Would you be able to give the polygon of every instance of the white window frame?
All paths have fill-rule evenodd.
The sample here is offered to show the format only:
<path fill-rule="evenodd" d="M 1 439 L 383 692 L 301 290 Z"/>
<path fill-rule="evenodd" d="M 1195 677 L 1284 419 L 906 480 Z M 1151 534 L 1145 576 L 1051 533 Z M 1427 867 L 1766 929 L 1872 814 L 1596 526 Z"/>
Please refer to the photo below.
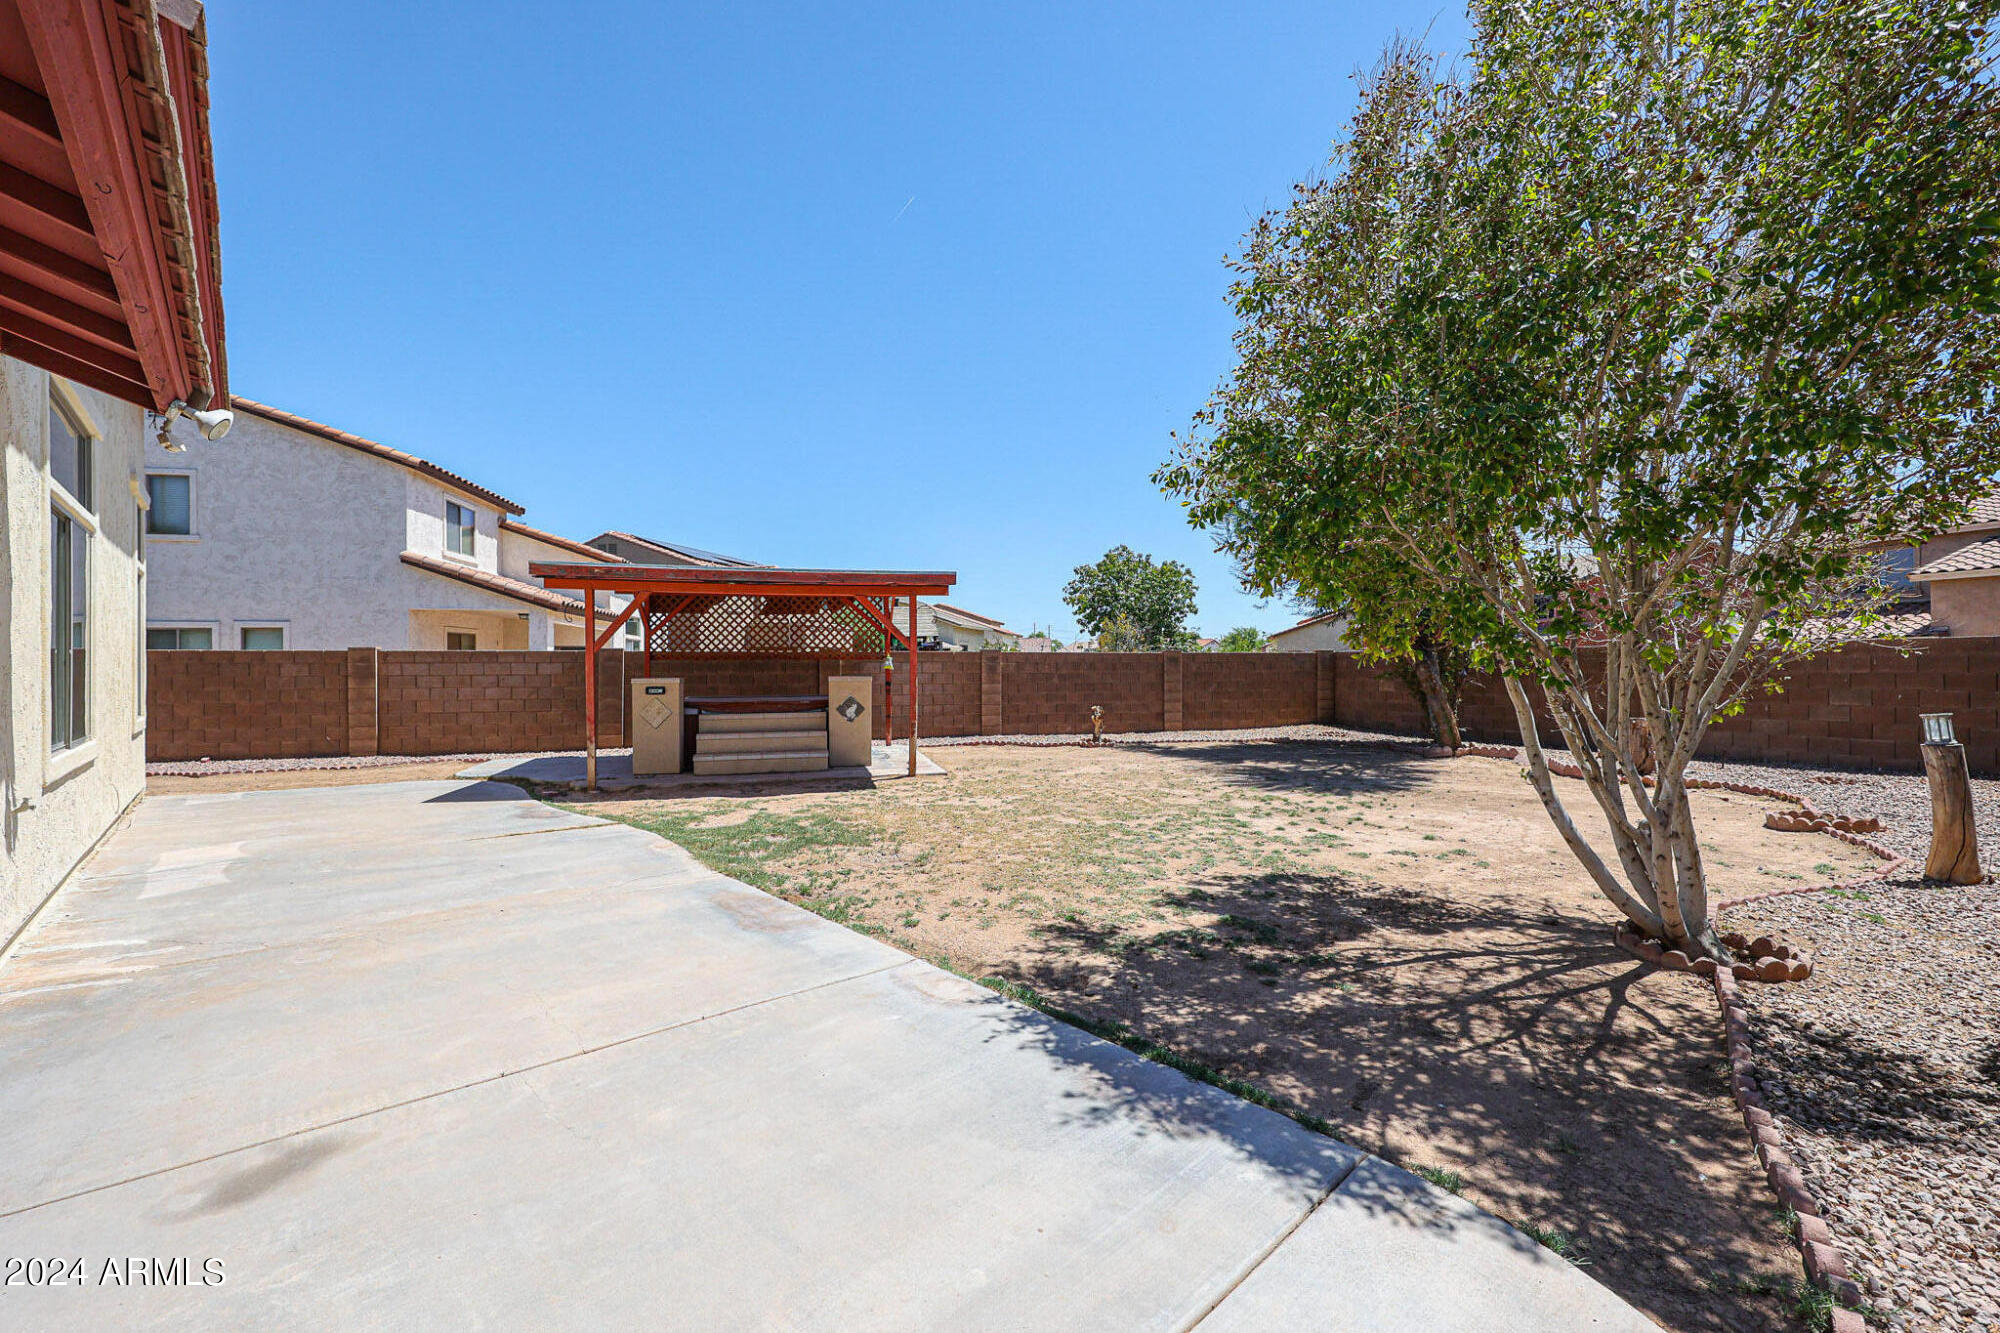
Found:
<path fill-rule="evenodd" d="M 186 478 L 188 482 L 188 500 L 189 532 L 182 534 L 153 533 L 149 527 L 143 528 L 140 535 L 145 542 L 193 542 L 201 539 L 197 472 L 191 469 L 164 467 L 146 467 L 144 475 L 148 481 L 154 476 L 174 476 Z M 146 494 L 145 510 L 150 517 L 151 493 L 149 484 L 143 487 Z"/>
<path fill-rule="evenodd" d="M 53 698 L 45 696 L 42 707 L 43 790 L 47 789 L 95 761 L 99 749 L 100 713 L 94 687 L 97 676 L 99 598 L 95 596 L 94 581 L 100 561 L 100 526 L 95 514 L 52 475 L 50 454 L 51 442 L 45 439 L 41 459 L 47 502 L 42 523 L 50 511 L 58 509 L 86 533 L 85 579 L 86 619 L 86 736 L 82 741 L 55 748 L 50 712 Z M 61 411 L 72 428 L 91 445 L 90 469 L 92 490 L 99 489 L 97 445 L 105 435 L 72 386 L 52 374 L 47 380 L 50 409 Z M 54 643 L 56 628 L 48 588 L 45 583 L 39 594 L 45 625 L 44 652 Z M 42 671 L 46 687 L 52 696 L 54 685 L 45 665 Z M 55 551 L 48 552 L 51 576 Z"/>
<path fill-rule="evenodd" d="M 289 651 L 290 643 L 289 622 L 275 621 L 239 621 L 236 625 L 237 630 L 235 651 Z M 278 630 L 281 635 L 281 644 L 279 650 L 251 650 L 243 647 L 243 633 L 250 630 Z"/>
<path fill-rule="evenodd" d="M 447 499 L 444 516 L 443 554 L 449 559 L 476 564 L 478 543 L 477 532 L 478 509 L 457 500 Z M 471 552 L 460 552 L 452 547 L 453 524 L 451 515 L 454 507 L 463 515 L 464 521 L 460 526 L 470 537 Z"/>

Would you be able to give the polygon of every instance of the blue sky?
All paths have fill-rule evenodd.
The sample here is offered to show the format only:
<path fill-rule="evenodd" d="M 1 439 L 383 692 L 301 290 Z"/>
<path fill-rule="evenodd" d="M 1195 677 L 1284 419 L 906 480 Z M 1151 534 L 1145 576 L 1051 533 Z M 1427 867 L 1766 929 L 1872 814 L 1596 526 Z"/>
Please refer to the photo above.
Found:
<path fill-rule="evenodd" d="M 1072 568 L 1121 543 L 1195 568 L 1203 633 L 1295 620 L 1284 604 L 1259 606 L 1148 477 L 1230 362 L 1224 259 L 1255 215 L 1320 165 L 1353 104 L 1353 78 L 1399 30 L 1453 49 L 1464 40 L 1462 12 L 1433 4 L 779 6 L 622 4 L 268 4 L 212 0 L 209 17 L 232 388 L 248 396 L 399 446 L 469 475 L 526 506 L 528 522 L 579 538 L 617 527 L 777 564 L 957 570 L 954 602 L 1007 620 L 1073 630 L 1059 593 Z"/>

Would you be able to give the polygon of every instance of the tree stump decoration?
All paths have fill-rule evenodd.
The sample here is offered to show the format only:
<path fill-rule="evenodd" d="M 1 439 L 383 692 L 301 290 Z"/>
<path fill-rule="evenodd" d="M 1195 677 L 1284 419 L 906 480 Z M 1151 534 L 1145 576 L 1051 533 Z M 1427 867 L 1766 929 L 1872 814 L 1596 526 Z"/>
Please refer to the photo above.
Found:
<path fill-rule="evenodd" d="M 1921 747 L 1933 811 L 1933 837 L 1923 877 L 1954 884 L 1977 883 L 1984 877 L 1980 866 L 1968 768 L 1961 742 L 1925 742 Z"/>

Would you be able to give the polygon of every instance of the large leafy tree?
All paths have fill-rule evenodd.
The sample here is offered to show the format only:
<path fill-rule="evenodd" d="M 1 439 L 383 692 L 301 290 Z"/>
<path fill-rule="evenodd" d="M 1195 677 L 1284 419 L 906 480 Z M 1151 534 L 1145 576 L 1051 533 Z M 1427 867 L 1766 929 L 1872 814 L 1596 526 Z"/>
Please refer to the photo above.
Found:
<path fill-rule="evenodd" d="M 1938 531 L 1995 468 L 2000 345 L 2000 116 L 1992 70 L 1996 0 L 1615 0 L 1476 3 L 1472 49 L 1462 74 L 1405 45 L 1386 53 L 1327 172 L 1256 224 L 1237 263 L 1238 365 L 1159 477 L 1264 587 L 1301 583 L 1323 604 L 1380 597 L 1397 576 L 1411 581 L 1438 628 L 1501 673 L 1521 728 L 1531 781 L 1561 834 L 1606 896 L 1647 934 L 1718 955 L 1685 772 L 1708 727 L 1799 657 L 1874 632 L 1858 543 Z M 1607 855 L 1584 836 L 1551 775 L 1535 720 L 1539 697 L 1605 825 Z"/>
<path fill-rule="evenodd" d="M 1196 609 L 1196 584 L 1191 569 L 1175 560 L 1156 563 L 1152 557 L 1120 544 L 1094 564 L 1078 566 L 1064 590 L 1064 599 L 1087 634 L 1098 636 L 1106 650 L 1172 650 L 1193 647 L 1198 638 L 1185 625 Z"/>

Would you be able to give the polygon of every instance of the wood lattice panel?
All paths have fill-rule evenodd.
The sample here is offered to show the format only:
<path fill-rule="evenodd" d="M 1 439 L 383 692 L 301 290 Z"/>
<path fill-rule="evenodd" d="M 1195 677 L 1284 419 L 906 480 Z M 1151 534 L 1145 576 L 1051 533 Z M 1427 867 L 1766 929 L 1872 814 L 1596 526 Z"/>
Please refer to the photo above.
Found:
<path fill-rule="evenodd" d="M 696 595 L 677 597 L 655 594 L 648 599 L 644 640 L 652 653 L 662 655 L 701 653 L 753 653 L 778 656 L 877 656 L 886 652 L 885 632 L 846 596 L 738 596 Z"/>

